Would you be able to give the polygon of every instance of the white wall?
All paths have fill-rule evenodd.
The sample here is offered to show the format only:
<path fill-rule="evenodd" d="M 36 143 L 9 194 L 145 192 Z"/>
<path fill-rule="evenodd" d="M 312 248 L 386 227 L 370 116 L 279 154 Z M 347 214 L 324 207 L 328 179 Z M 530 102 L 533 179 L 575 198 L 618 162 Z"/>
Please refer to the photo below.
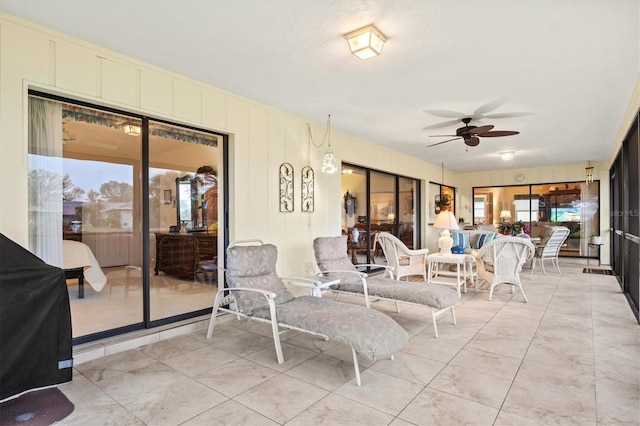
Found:
<path fill-rule="evenodd" d="M 102 105 L 107 105 L 176 122 L 230 134 L 230 224 L 230 240 L 257 238 L 276 244 L 280 249 L 279 273 L 283 275 L 311 274 L 313 267 L 312 241 L 316 236 L 339 235 L 341 227 L 341 174 L 325 175 L 319 170 L 325 148 L 311 147 L 309 157 L 307 122 L 300 118 L 51 30 L 5 14 L 0 15 L 0 232 L 26 247 L 28 239 L 27 160 L 27 89 L 33 88 Z M 340 132 L 332 131 L 332 149 L 341 161 L 423 180 L 422 209 L 426 213 L 429 181 L 442 181 L 440 166 L 423 162 Z M 444 184 L 458 187 L 459 216 L 471 218 L 471 187 L 516 184 L 514 170 L 461 175 L 445 170 Z M 525 183 L 551 182 L 582 179 L 585 165 L 579 164 L 560 167 L 521 170 L 527 177 Z M 295 212 L 279 213 L 278 170 L 282 162 L 292 163 L 295 171 Z M 309 163 L 316 172 L 314 213 L 300 213 L 300 170 Z M 608 195 L 607 174 L 598 169 L 601 186 L 603 229 L 608 229 Z M 422 230 L 423 246 L 437 251 L 437 233 L 425 226 Z M 324 135 L 324 124 L 310 123 L 314 135 Z"/>
<path fill-rule="evenodd" d="M 340 234 L 341 193 L 340 174 L 323 175 L 320 166 L 326 147 L 309 149 L 307 124 L 305 120 L 252 101 L 34 24 L 5 14 L 0 14 L 0 192 L 0 232 L 26 247 L 28 239 L 27 158 L 27 90 L 31 88 L 93 103 L 145 114 L 158 118 L 230 134 L 230 240 L 257 238 L 276 244 L 280 250 L 279 272 L 284 275 L 299 275 L 313 272 L 312 240 L 317 236 Z M 439 179 L 441 168 L 332 130 L 332 148 L 339 160 L 429 181 Z M 278 170 L 282 162 L 292 163 L 295 171 L 295 212 L 279 213 Z M 315 213 L 300 213 L 300 168 L 310 163 L 315 171 Z M 324 135 L 324 124 L 310 123 L 314 135 Z M 456 174 L 447 174 L 447 184 L 455 185 Z"/>

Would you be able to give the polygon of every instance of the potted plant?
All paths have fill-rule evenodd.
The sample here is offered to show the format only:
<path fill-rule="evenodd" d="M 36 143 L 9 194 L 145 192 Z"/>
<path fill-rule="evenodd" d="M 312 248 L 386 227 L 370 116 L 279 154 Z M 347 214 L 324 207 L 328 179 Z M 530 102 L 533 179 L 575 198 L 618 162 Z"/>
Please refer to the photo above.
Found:
<path fill-rule="evenodd" d="M 602 238 L 600 235 L 596 234 L 590 236 L 590 243 L 594 245 L 601 245 L 602 243 Z"/>

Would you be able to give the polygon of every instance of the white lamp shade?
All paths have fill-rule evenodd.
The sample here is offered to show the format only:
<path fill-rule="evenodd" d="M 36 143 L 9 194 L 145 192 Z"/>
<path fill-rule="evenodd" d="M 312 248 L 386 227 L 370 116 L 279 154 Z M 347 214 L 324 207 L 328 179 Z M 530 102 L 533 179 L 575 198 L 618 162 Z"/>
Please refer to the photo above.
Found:
<path fill-rule="evenodd" d="M 433 225 L 434 228 L 454 230 L 459 230 L 458 222 L 454 215 L 451 211 L 441 211 L 438 215 Z"/>
<path fill-rule="evenodd" d="M 450 255 L 453 242 L 449 229 L 459 230 L 458 222 L 453 213 L 449 211 L 441 211 L 438 215 L 433 225 L 434 228 L 444 229 L 438 241 L 438 245 L 440 249 L 440 253 L 443 255 Z"/>

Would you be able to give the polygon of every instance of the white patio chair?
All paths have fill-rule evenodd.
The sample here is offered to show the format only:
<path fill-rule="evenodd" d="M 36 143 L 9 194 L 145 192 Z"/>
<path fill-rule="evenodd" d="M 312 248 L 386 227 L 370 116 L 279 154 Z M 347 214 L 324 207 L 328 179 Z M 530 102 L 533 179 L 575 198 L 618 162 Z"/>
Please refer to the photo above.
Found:
<path fill-rule="evenodd" d="M 478 278 L 489 283 L 490 287 L 489 300 L 492 300 L 493 291 L 498 285 L 505 284 L 511 285 L 511 292 L 514 293 L 514 288 L 518 287 L 522 294 L 524 301 L 528 303 L 520 278 L 520 273 L 524 264 L 532 257 L 535 249 L 532 243 L 528 239 L 506 236 L 495 239 L 483 245 L 482 248 L 471 253 L 476 259 L 478 267 Z"/>
<path fill-rule="evenodd" d="M 392 274 L 392 278 L 399 280 L 404 277 L 408 280 L 408 276 L 419 275 L 426 281 L 426 263 L 429 249 L 409 249 L 401 240 L 390 233 L 386 232 L 380 232 L 377 236 L 377 241 L 382 248 L 388 265 L 393 268 Z"/>

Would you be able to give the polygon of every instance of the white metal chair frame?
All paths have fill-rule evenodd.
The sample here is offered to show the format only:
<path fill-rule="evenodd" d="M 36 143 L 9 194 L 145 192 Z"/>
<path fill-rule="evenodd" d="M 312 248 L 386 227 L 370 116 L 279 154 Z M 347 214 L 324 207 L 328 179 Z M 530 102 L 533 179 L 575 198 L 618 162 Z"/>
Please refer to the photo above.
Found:
<path fill-rule="evenodd" d="M 326 340 L 330 340 L 327 336 L 280 322 L 277 319 L 276 306 L 274 301 L 277 296 L 275 292 L 251 288 L 221 288 L 217 292 L 207 333 L 207 340 L 212 337 L 218 312 L 221 311 L 235 315 L 238 320 L 244 318 L 252 320 L 271 324 L 274 343 L 278 364 L 284 363 L 284 358 L 279 335 L 289 330 L 298 331 L 321 337 Z M 263 294 L 269 306 L 270 316 L 271 320 L 244 314 L 240 312 L 233 293 L 240 291 L 248 291 Z M 281 278 L 282 280 L 295 285 L 305 287 L 312 289 L 316 289 L 315 280 L 306 278 Z M 361 380 L 358 360 L 356 350 L 351 346 L 356 380 L 357 385 L 361 387 Z M 265 244 L 260 240 L 241 240 L 229 244 L 229 247 L 241 244 Z M 234 308 L 225 308 L 224 305 L 228 305 Z M 279 328 L 286 329 L 281 332 Z M 230 292 L 225 296 L 224 292 Z M 393 361 L 394 357 L 392 354 L 391 358 Z"/>
<path fill-rule="evenodd" d="M 538 259 L 545 276 L 546 272 L 544 264 L 544 259 L 550 259 L 553 265 L 557 270 L 559 274 L 561 273 L 558 262 L 559 252 L 562 246 L 570 234 L 570 230 L 568 228 L 560 226 L 553 226 L 551 235 L 548 238 L 543 244 L 536 246 L 536 251 L 541 251 L 539 257 L 535 252 L 533 257 L 531 269 L 531 276 L 533 277 Z"/>
<path fill-rule="evenodd" d="M 453 325 L 457 325 L 455 314 L 455 304 L 447 307 L 439 309 L 423 304 L 415 303 L 377 296 L 370 296 L 368 291 L 367 282 L 368 274 L 360 271 L 346 270 L 324 270 L 316 274 L 319 276 L 330 276 L 337 273 L 344 274 L 353 274 L 358 276 L 362 282 L 363 292 L 357 292 L 342 290 L 331 287 L 326 287 L 321 290 L 326 291 L 333 292 L 336 296 L 335 300 L 337 301 L 340 294 L 363 297 L 367 308 L 371 308 L 371 299 L 393 302 L 396 308 L 396 312 L 400 314 L 400 303 L 404 304 L 423 307 L 426 306 L 430 309 L 434 332 L 435 337 L 438 338 L 437 319 L 449 311 L 451 312 Z M 399 281 L 394 278 L 394 268 L 388 265 L 370 264 L 355 264 L 356 268 L 366 267 L 385 268 L 385 273 L 389 273 L 394 281 Z M 379 232 L 377 235 L 383 234 L 383 232 Z"/>

